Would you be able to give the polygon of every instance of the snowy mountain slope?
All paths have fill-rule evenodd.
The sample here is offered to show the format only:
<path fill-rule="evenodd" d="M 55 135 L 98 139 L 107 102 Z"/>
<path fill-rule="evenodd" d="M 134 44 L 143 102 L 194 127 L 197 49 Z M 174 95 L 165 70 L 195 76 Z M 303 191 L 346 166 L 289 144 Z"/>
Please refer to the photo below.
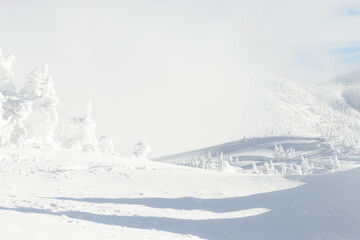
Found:
<path fill-rule="evenodd" d="M 68 151 L 53 151 L 18 149 L 2 149 L 0 176 L 0 239 L 7 239 L 181 239 L 349 239 L 356 239 L 360 234 L 359 200 L 360 194 L 353 188 L 348 187 L 359 181 L 359 169 L 324 175 L 281 177 L 283 176 L 243 174 L 211 171 L 141 160 L 85 153 L 72 153 Z"/>
<path fill-rule="evenodd" d="M 360 139 L 360 114 L 359 109 L 356 104 L 360 101 L 360 95 L 351 94 L 352 91 L 356 91 L 356 86 L 347 86 L 341 83 L 332 83 L 316 86 L 303 85 L 281 79 L 272 79 L 269 83 L 269 93 L 267 111 L 268 118 L 266 121 L 270 130 L 274 133 L 281 133 L 304 134 L 309 133 L 324 136 L 326 140 L 340 146 L 349 146 L 355 148 L 359 147 Z"/>
<path fill-rule="evenodd" d="M 360 69 L 356 69 L 354 70 L 349 72 L 345 74 L 338 76 L 331 80 L 331 82 L 337 83 L 345 86 L 358 85 L 360 84 Z"/>

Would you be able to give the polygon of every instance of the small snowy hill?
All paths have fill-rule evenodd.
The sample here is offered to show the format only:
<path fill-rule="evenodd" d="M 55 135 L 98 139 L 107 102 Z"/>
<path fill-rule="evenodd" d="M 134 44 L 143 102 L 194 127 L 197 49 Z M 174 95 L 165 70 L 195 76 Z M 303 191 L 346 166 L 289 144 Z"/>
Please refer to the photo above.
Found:
<path fill-rule="evenodd" d="M 311 158 L 320 157 L 325 158 L 336 154 L 334 150 L 332 150 L 329 144 L 323 138 L 315 136 L 299 136 L 283 135 L 281 136 L 274 136 L 254 138 L 248 139 L 244 138 L 244 139 L 223 144 L 221 144 L 206 148 L 168 156 L 152 159 L 154 161 L 174 163 L 175 162 L 183 162 L 184 160 L 198 156 L 206 156 L 209 152 L 213 156 L 217 156 L 222 153 L 224 157 L 232 156 L 240 161 L 254 161 L 261 162 L 273 160 L 274 146 L 279 144 L 286 149 L 293 148 L 300 154 L 311 159 Z"/>
<path fill-rule="evenodd" d="M 338 172 L 333 174 L 285 177 L 277 175 L 260 175 L 219 172 L 135 159 L 78 152 L 24 149 L 1 149 L 0 186 L 0 239 L 31 239 L 35 240 L 52 239 L 85 239 L 89 240 L 102 239 L 227 239 L 231 240 L 246 239 L 357 239 L 360 234 L 360 194 L 351 186 L 360 181 L 360 169 Z M 322 145 L 322 139 L 317 139 L 318 143 Z"/>
<path fill-rule="evenodd" d="M 357 157 L 359 153 L 359 150 L 344 146 L 340 147 L 334 147 L 334 145 L 322 137 L 311 135 L 304 136 L 288 135 L 282 135 L 280 136 L 258 137 L 259 138 L 244 139 L 210 147 L 153 159 L 154 161 L 171 163 L 193 167 L 224 171 L 231 171 L 241 173 L 260 173 L 286 175 L 295 175 L 332 172 L 341 165 L 341 168 L 350 168 L 358 163 Z"/>

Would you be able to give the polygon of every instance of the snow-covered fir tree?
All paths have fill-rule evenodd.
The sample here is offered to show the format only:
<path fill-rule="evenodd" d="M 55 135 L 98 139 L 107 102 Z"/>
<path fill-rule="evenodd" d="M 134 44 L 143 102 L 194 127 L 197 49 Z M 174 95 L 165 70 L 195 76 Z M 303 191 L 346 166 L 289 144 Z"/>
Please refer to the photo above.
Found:
<path fill-rule="evenodd" d="M 263 173 L 266 174 L 272 174 L 271 168 L 269 167 L 269 163 L 267 162 L 264 163 Z"/>
<path fill-rule="evenodd" d="M 98 147 L 99 151 L 103 153 L 112 154 L 114 152 L 113 141 L 111 137 L 106 135 L 102 135 L 98 140 Z"/>
<path fill-rule="evenodd" d="M 340 169 L 340 164 L 338 158 L 338 157 L 336 154 L 334 157 L 334 167 L 335 165 L 336 169 Z"/>
<path fill-rule="evenodd" d="M 255 174 L 259 174 L 260 173 L 258 168 L 254 162 L 253 161 L 252 166 L 253 171 Z"/>
<path fill-rule="evenodd" d="M 9 130 L 8 145 L 17 147 L 22 146 L 26 146 L 28 139 L 28 130 L 25 125 L 25 121 L 28 117 L 31 112 L 31 102 L 20 99 L 16 97 L 8 98 L 4 105 L 4 111 L 3 116 L 7 122 L 8 130 Z"/>
<path fill-rule="evenodd" d="M 0 146 L 17 146 L 55 148 L 60 145 L 63 147 L 85 151 L 99 151 L 109 153 L 113 152 L 112 138 L 105 136 L 97 139 L 95 132 L 96 125 L 90 116 L 92 106 L 88 106 L 88 112 L 84 118 L 72 118 L 61 130 L 57 129 L 59 117 L 57 112 L 59 105 L 59 100 L 56 94 L 54 83 L 51 77 L 48 73 L 48 65 L 46 64 L 40 68 L 36 68 L 32 69 L 27 77 L 27 81 L 21 90 L 18 93 L 13 83 L 14 74 L 12 71 L 12 66 L 15 58 L 12 54 L 4 57 L 0 48 Z"/>
<path fill-rule="evenodd" d="M 219 156 L 219 160 L 221 163 L 224 159 L 224 156 L 222 151 Z"/>
<path fill-rule="evenodd" d="M 296 165 L 294 174 L 297 175 L 303 175 L 303 173 L 300 165 Z"/>
<path fill-rule="evenodd" d="M 15 87 L 13 83 L 14 74 L 12 70 L 13 63 L 15 59 L 15 56 L 11 55 L 4 57 L 2 53 L 2 51 L 0 48 L 0 91 L 4 96 L 13 95 L 15 94 Z"/>
<path fill-rule="evenodd" d="M 337 155 L 333 156 L 335 157 L 330 157 L 330 161 L 329 164 L 328 169 L 331 170 L 339 169 L 340 167 L 340 163 L 339 163 Z"/>
<path fill-rule="evenodd" d="M 296 173 L 294 167 L 294 165 L 292 164 L 290 164 L 288 173 L 290 174 L 288 175 L 295 174 Z"/>
<path fill-rule="evenodd" d="M 90 100 L 87 105 L 87 109 L 85 117 L 81 118 L 74 118 L 70 119 L 68 123 L 65 125 L 61 135 L 62 146 L 66 148 L 82 151 L 95 152 L 99 151 L 98 145 L 98 141 L 96 135 L 96 125 L 91 116 L 93 105 Z"/>
<path fill-rule="evenodd" d="M 9 120 L 5 120 L 4 117 L 5 112 L 4 109 L 4 104 L 6 101 L 5 97 L 0 93 L 0 146 L 3 147 L 9 145 L 11 135 L 13 132 L 14 128 L 13 126 L 9 124 Z"/>
<path fill-rule="evenodd" d="M 296 154 L 295 155 L 295 150 L 292 148 L 290 148 L 285 151 L 282 146 L 283 145 L 275 145 L 274 148 L 274 152 L 273 157 L 274 155 L 274 161 L 276 162 L 280 162 L 290 160 L 294 158 Z"/>
<path fill-rule="evenodd" d="M 48 65 L 46 64 L 41 68 L 35 68 L 29 73 L 28 80 L 20 93 L 23 100 L 27 101 L 30 105 L 31 110 L 23 122 L 24 125 L 27 130 L 27 137 L 29 142 L 36 147 L 48 147 L 55 148 L 56 144 L 54 140 L 54 133 L 59 119 L 57 109 L 59 106 L 59 100 L 56 94 L 53 81 L 51 77 L 48 73 Z"/>
<path fill-rule="evenodd" d="M 206 160 L 204 156 L 202 156 L 200 160 L 199 168 L 205 169 L 206 167 Z"/>
<path fill-rule="evenodd" d="M 229 163 L 233 164 L 231 163 L 234 163 L 234 161 L 232 157 L 233 156 L 229 156 L 229 161 L 228 159 Z"/>
<path fill-rule="evenodd" d="M 311 174 L 311 169 L 308 162 L 308 159 L 303 156 L 301 156 L 301 165 L 302 173 L 306 175 L 307 174 Z"/>
<path fill-rule="evenodd" d="M 276 171 L 273 161 L 270 161 L 270 167 L 271 173 L 275 174 L 276 172 Z"/>
<path fill-rule="evenodd" d="M 282 175 L 286 175 L 287 173 L 286 163 L 283 163 L 282 165 L 280 174 Z"/>
<path fill-rule="evenodd" d="M 284 151 L 282 146 L 280 144 L 279 146 L 275 145 L 274 148 L 274 158 L 275 162 L 281 162 L 285 160 L 286 159 L 286 155 L 285 151 Z"/>

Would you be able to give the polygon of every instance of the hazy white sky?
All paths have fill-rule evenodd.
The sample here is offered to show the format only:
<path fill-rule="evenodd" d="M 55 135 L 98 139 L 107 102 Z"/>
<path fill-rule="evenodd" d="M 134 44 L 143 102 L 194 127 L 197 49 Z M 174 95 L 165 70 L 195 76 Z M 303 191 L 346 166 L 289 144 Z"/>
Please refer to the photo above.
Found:
<path fill-rule="evenodd" d="M 136 0 L 120 1 L 63 0 L 59 1 L 39 0 L 0 0 L 0 46 L 5 53 L 13 53 L 17 58 L 14 66 L 16 85 L 21 86 L 29 69 L 47 62 L 63 107 L 60 112 L 62 119 L 84 115 L 87 99 L 92 99 L 94 106 L 93 114 L 98 126 L 98 132 L 113 136 L 116 150 L 124 155 L 130 154 L 133 145 L 140 140 L 146 141 L 153 149 L 153 157 L 238 139 L 244 135 L 257 134 L 263 131 L 260 124 L 265 121 L 261 115 L 261 95 L 259 91 L 267 76 L 274 75 L 305 83 L 317 83 L 325 81 L 336 75 L 358 67 L 360 62 L 360 7 L 359 1 L 341 0 L 266 0 L 230 1 L 198 0 L 164 1 L 156 0 L 140 1 Z"/>

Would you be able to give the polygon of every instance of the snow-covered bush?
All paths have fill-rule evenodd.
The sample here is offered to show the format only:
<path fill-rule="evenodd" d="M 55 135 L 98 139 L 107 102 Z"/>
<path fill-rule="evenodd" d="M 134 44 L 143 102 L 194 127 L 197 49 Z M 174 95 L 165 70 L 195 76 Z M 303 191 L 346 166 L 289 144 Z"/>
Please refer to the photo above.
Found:
<path fill-rule="evenodd" d="M 291 175 L 296 173 L 296 172 L 293 164 L 291 164 L 289 165 L 288 174 Z"/>
<path fill-rule="evenodd" d="M 195 156 L 190 158 L 187 158 L 183 163 L 179 162 L 176 164 L 181 165 L 190 167 L 206 169 L 210 169 L 225 172 L 242 172 L 243 170 L 242 168 L 237 166 L 236 167 L 232 164 L 234 164 L 236 160 L 235 160 L 230 156 L 224 157 L 223 153 L 217 154 L 217 156 L 213 156 L 209 151 L 206 155 L 199 156 Z"/>
<path fill-rule="evenodd" d="M 336 169 L 340 169 L 340 163 L 339 163 L 337 155 L 335 155 L 334 158 L 334 164 L 336 168 Z"/>
<path fill-rule="evenodd" d="M 295 171 L 294 174 L 297 175 L 303 175 L 303 173 L 301 167 L 302 166 L 296 165 Z"/>
<path fill-rule="evenodd" d="M 308 159 L 302 156 L 301 157 L 301 165 L 302 173 L 306 175 L 309 174 L 313 173 L 312 172 L 312 170 L 308 162 Z"/>
<path fill-rule="evenodd" d="M 287 173 L 286 163 L 283 163 L 281 169 L 280 174 L 282 175 L 286 175 Z"/>
<path fill-rule="evenodd" d="M 139 158 L 144 158 L 146 159 L 148 155 L 151 151 L 151 149 L 149 145 L 147 143 L 143 142 L 138 142 L 140 143 L 135 144 L 133 152 L 133 155 Z"/>
<path fill-rule="evenodd" d="M 276 171 L 273 161 L 270 161 L 270 169 L 273 174 L 277 173 L 276 172 Z"/>
<path fill-rule="evenodd" d="M 260 173 L 258 168 L 254 162 L 253 161 L 252 166 L 253 171 L 255 174 L 259 174 Z"/>
<path fill-rule="evenodd" d="M 226 172 L 235 172 L 235 169 L 230 165 L 229 161 L 222 161 L 220 165 L 219 163 L 219 171 Z"/>
<path fill-rule="evenodd" d="M 204 156 L 202 156 L 200 160 L 199 168 L 206 169 L 207 167 L 206 160 Z"/>
<path fill-rule="evenodd" d="M 265 174 L 270 174 L 274 173 L 272 172 L 268 162 L 264 162 L 264 164 L 263 171 L 261 171 Z"/>
<path fill-rule="evenodd" d="M 337 155 L 333 156 L 335 157 L 330 157 L 330 161 L 328 167 L 329 171 L 330 170 L 340 169 L 340 163 L 339 163 Z"/>
<path fill-rule="evenodd" d="M 281 145 L 277 146 L 278 145 L 275 145 L 274 150 L 274 154 L 273 154 L 275 162 L 281 162 L 293 159 L 295 156 L 295 150 L 292 148 L 290 148 L 285 151 Z"/>
<path fill-rule="evenodd" d="M 264 164 L 262 172 L 265 174 L 278 174 L 278 172 L 276 168 L 275 167 L 274 163 L 271 160 L 268 164 L 268 162 L 264 162 Z"/>
<path fill-rule="evenodd" d="M 74 118 L 70 119 L 68 123 L 65 125 L 61 134 L 61 141 L 63 147 L 80 151 L 93 152 L 98 152 L 98 143 L 96 135 L 96 126 L 95 122 L 91 119 L 92 105 L 89 100 L 87 107 L 87 112 L 84 118 Z"/>
<path fill-rule="evenodd" d="M 98 140 L 98 147 L 100 152 L 110 154 L 114 152 L 113 145 L 113 143 L 112 138 L 106 135 L 102 135 Z"/>

